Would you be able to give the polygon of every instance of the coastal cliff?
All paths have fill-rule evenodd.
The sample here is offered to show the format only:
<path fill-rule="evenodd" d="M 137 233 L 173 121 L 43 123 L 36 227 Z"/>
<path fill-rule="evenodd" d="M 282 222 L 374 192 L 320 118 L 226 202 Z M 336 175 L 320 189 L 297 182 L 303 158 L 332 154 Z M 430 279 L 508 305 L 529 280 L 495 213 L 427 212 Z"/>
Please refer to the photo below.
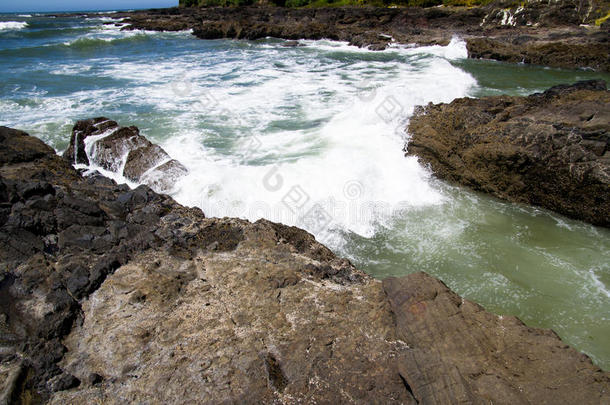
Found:
<path fill-rule="evenodd" d="M 514 317 L 494 315 L 450 291 L 443 283 L 423 273 L 378 281 L 357 270 L 349 261 L 339 258 L 303 230 L 261 220 L 254 223 L 233 218 L 207 218 L 198 208 L 187 208 L 143 185 L 132 189 L 96 174 L 80 172 L 43 142 L 23 132 L 1 126 L 0 135 L 0 403 L 53 403 L 58 404 L 107 403 L 400 403 L 603 403 L 610 400 L 610 375 L 592 364 L 589 358 L 564 344 L 553 331 L 529 328 Z M 93 133 L 104 120 L 78 122 L 73 133 L 73 146 L 79 144 L 76 134 Z"/>

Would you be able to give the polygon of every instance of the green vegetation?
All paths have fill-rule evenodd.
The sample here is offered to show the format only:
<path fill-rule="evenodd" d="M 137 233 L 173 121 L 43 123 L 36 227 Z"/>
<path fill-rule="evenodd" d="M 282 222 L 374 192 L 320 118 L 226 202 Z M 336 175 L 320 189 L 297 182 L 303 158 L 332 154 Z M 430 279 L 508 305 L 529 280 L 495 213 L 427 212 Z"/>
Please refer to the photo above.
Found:
<path fill-rule="evenodd" d="M 294 8 L 311 7 L 330 7 L 353 6 L 367 6 L 386 7 L 397 6 L 402 7 L 406 6 L 427 7 L 431 7 L 439 5 L 454 6 L 464 6 L 469 7 L 487 4 L 493 0 L 179 0 L 180 6 L 188 7 L 201 6 L 245 6 L 257 4 L 265 4 L 273 6 L 282 6 Z"/>
<path fill-rule="evenodd" d="M 255 0 L 179 0 L 179 5 L 184 7 L 207 6 L 247 6 L 255 4 Z"/>
<path fill-rule="evenodd" d="M 595 25 L 598 26 L 599 26 L 610 18 L 610 12 L 603 17 L 595 20 Z"/>

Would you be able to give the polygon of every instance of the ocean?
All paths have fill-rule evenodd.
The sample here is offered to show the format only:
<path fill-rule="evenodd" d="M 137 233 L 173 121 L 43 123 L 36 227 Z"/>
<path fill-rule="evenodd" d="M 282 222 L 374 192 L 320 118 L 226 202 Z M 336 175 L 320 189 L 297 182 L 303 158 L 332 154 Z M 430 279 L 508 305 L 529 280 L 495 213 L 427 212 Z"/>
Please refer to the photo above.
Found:
<path fill-rule="evenodd" d="M 75 120 L 105 115 L 125 126 L 134 125 L 187 167 L 190 173 L 167 192 L 182 204 L 201 207 L 208 216 L 232 216 L 255 220 L 263 218 L 305 228 L 339 255 L 348 258 L 358 267 L 378 278 L 424 271 L 444 281 L 452 290 L 498 314 L 516 315 L 531 327 L 552 328 L 568 343 L 591 356 L 600 367 L 610 370 L 610 231 L 561 216 L 543 209 L 505 202 L 438 180 L 413 157 L 404 157 L 403 148 L 410 135 L 404 130 L 416 106 L 461 98 L 501 94 L 525 95 L 544 90 L 552 85 L 594 78 L 610 79 L 610 75 L 468 59 L 464 41 L 455 37 L 448 46 L 411 47 L 397 44 L 379 53 L 330 41 L 300 41 L 302 46 L 286 46 L 286 41 L 270 38 L 258 41 L 198 40 L 188 32 L 166 33 L 121 30 L 109 12 L 92 17 L 53 17 L 37 14 L 0 14 L 0 125 L 21 129 L 44 140 L 61 153 L 68 144 Z M 103 172 L 121 183 L 127 181 L 115 173 Z"/>

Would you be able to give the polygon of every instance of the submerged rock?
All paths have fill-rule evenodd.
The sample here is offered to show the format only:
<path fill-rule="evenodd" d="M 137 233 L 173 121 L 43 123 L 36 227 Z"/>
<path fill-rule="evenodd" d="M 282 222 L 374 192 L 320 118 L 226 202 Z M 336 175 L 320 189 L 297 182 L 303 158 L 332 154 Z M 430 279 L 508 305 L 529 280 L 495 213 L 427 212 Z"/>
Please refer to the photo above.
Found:
<path fill-rule="evenodd" d="M 478 99 L 462 98 L 449 103 L 420 107 L 410 121 L 408 131 L 412 136 L 406 147 L 408 154 L 417 155 L 422 162 L 430 165 L 435 174 L 441 178 L 457 182 L 508 200 L 541 206 L 571 217 L 602 226 L 610 226 L 610 92 L 603 81 L 589 81 L 568 85 L 556 86 L 544 92 L 525 97 L 496 96 Z"/>
<path fill-rule="evenodd" d="M 550 331 L 528 328 L 513 317 L 498 317 L 451 292 L 444 284 L 422 273 L 380 282 L 355 269 L 348 260 L 340 259 L 303 230 L 261 220 L 254 223 L 233 218 L 206 218 L 198 208 L 186 208 L 143 185 L 133 190 L 100 176 L 84 177 L 40 141 L 20 131 L 0 129 L 0 394 L 17 403 L 81 404 L 86 403 L 406 403 L 603 403 L 609 401 L 610 377 Z"/>
<path fill-rule="evenodd" d="M 130 181 L 146 184 L 159 192 L 170 190 L 177 180 L 189 171 L 179 162 L 173 159 L 159 146 L 152 143 L 139 133 L 139 129 L 135 126 L 125 127 L 120 127 L 118 123 L 103 117 L 100 117 L 77 122 L 73 129 L 69 147 L 62 155 L 66 160 L 75 164 L 96 165 L 110 171 L 121 174 Z M 90 137 L 96 137 L 92 142 Z"/>

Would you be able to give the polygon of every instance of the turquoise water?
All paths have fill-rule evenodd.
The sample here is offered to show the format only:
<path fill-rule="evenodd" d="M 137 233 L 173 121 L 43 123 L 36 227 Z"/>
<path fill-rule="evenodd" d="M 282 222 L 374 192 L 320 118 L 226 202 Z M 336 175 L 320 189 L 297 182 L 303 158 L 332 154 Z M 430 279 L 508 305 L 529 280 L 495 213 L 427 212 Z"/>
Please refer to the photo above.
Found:
<path fill-rule="evenodd" d="M 440 278 L 458 293 L 499 314 L 515 314 L 531 326 L 552 328 L 572 345 L 589 354 L 600 367 L 610 368 L 610 232 L 542 210 L 508 203 L 438 181 L 412 157 L 406 159 L 401 149 L 409 136 L 403 131 L 415 106 L 432 102 L 449 102 L 457 97 L 502 94 L 526 95 L 560 83 L 610 76 L 587 71 L 570 71 L 465 59 L 465 44 L 456 38 L 448 47 L 395 47 L 383 52 L 371 52 L 328 41 L 303 41 L 306 47 L 286 48 L 281 40 L 243 41 L 201 41 L 186 33 L 124 32 L 111 24 L 111 14 L 92 19 L 6 15 L 0 17 L 0 124 L 23 129 L 49 143 L 59 151 L 66 148 L 72 126 L 77 119 L 103 115 L 127 125 L 134 125 L 187 166 L 191 173 L 167 192 L 183 204 L 200 206 L 209 216 L 238 216 L 254 220 L 262 217 L 304 227 L 329 246 L 378 278 L 423 270 Z"/>

